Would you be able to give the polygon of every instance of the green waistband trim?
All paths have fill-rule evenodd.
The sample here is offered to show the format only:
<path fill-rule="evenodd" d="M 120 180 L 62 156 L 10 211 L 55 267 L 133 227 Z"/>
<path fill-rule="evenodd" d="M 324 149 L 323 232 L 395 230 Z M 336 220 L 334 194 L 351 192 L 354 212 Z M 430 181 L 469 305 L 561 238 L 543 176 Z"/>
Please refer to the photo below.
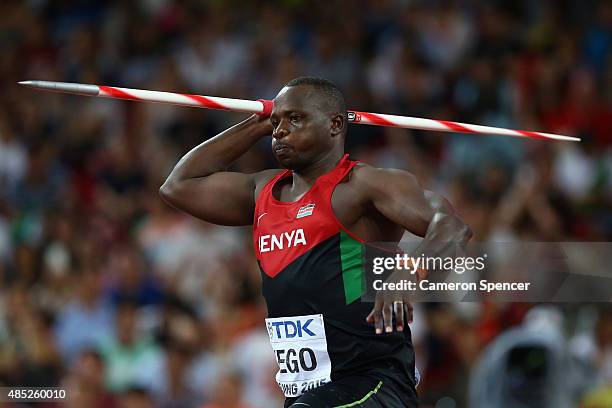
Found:
<path fill-rule="evenodd" d="M 353 407 L 364 402 L 372 396 L 372 395 L 376 394 L 381 387 L 383 383 L 381 380 L 374 389 L 369 392 L 362 398 L 361 399 L 348 404 L 343 405 L 334 407 L 335 408 L 348 408 Z"/>

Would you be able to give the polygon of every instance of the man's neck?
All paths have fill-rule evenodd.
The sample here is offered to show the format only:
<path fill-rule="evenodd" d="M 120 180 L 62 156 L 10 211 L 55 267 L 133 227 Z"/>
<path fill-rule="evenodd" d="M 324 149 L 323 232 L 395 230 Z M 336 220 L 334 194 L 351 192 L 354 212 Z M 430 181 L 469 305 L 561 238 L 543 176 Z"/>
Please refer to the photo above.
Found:
<path fill-rule="evenodd" d="M 331 171 L 337 166 L 344 154 L 344 151 L 336 151 L 332 150 L 315 163 L 302 170 L 293 172 L 293 180 L 292 191 L 304 191 L 309 189 L 314 183 L 318 177 Z"/>

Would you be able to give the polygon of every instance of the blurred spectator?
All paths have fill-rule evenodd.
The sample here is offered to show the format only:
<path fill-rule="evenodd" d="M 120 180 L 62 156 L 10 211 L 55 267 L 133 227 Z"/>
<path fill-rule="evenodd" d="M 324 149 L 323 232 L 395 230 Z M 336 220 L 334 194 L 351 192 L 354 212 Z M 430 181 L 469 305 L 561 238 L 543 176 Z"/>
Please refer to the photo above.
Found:
<path fill-rule="evenodd" d="M 161 388 L 162 379 L 159 375 L 163 362 L 163 351 L 153 341 L 149 336 L 139 330 L 138 323 L 138 316 L 139 310 L 135 302 L 128 300 L 123 300 L 117 306 L 115 335 L 110 337 L 101 345 L 100 350 L 107 367 L 106 376 L 106 382 L 109 389 L 113 392 L 119 392 L 127 390 L 130 386 L 137 385 L 150 391 Z"/>
<path fill-rule="evenodd" d="M 6 198 L 10 196 L 14 196 L 16 185 L 20 183 L 23 177 L 28 164 L 28 158 L 27 153 L 22 143 L 16 138 L 14 133 L 8 127 L 8 121 L 4 118 L 0 117 L 0 197 Z"/>
<path fill-rule="evenodd" d="M 572 350 L 584 365 L 589 372 L 588 380 L 585 381 L 587 385 L 588 390 L 581 402 L 580 408 L 601 408 L 610 406 L 612 391 L 612 315 L 609 307 L 603 308 L 597 319 L 595 326 L 592 331 L 585 331 L 581 333 L 573 339 Z"/>
<path fill-rule="evenodd" d="M 269 347 L 269 337 L 267 333 L 258 327 L 258 328 L 244 334 L 233 346 L 228 352 L 229 356 L 241 356 L 245 355 L 252 356 L 248 359 L 236 359 L 232 364 L 236 370 L 244 379 L 243 383 L 244 395 L 248 396 L 249 403 L 254 407 L 259 407 L 278 406 L 282 405 L 282 398 L 278 386 L 275 381 L 275 377 L 278 366 L 274 356 L 268 353 Z"/>
<path fill-rule="evenodd" d="M 175 407 L 187 407 L 196 406 L 201 399 L 201 395 L 197 394 L 197 390 L 190 389 L 187 379 L 188 370 L 191 359 L 191 353 L 189 349 L 179 342 L 175 341 L 167 344 L 165 348 L 165 359 L 161 374 L 166 376 L 163 389 L 154 391 L 160 396 L 156 398 L 159 405 L 170 408 Z"/>
<path fill-rule="evenodd" d="M 249 404 L 244 402 L 243 393 L 243 384 L 242 379 L 237 373 L 227 372 L 219 376 L 215 388 L 215 392 L 210 403 L 203 405 L 202 408 L 250 408 Z"/>
<path fill-rule="evenodd" d="M 27 291 L 23 287 L 14 286 L 4 304 L 3 329 L 0 336 L 2 347 L 0 351 L 0 382 L 12 385 L 33 386 L 57 386 L 62 368 L 62 362 L 55 342 L 52 335 L 53 325 L 53 319 L 49 314 L 29 304 Z"/>
<path fill-rule="evenodd" d="M 110 296 L 114 303 L 120 302 L 124 299 L 133 299 L 139 306 L 150 305 L 156 305 L 162 301 L 164 295 L 163 290 L 159 285 L 152 274 L 147 271 L 146 264 L 141 252 L 135 245 L 129 244 L 117 245 L 112 252 L 109 261 L 109 273 L 112 278 L 110 289 Z"/>
<path fill-rule="evenodd" d="M 56 336 L 62 354 L 67 361 L 71 362 L 85 349 L 98 346 L 106 337 L 112 337 L 114 330 L 114 312 L 110 303 L 103 295 L 103 274 L 95 265 L 92 269 L 83 268 L 77 276 L 77 282 L 75 286 L 76 298 L 59 313 L 56 328 Z"/>
<path fill-rule="evenodd" d="M 119 399 L 119 408 L 154 408 L 155 406 L 153 397 L 150 392 L 143 388 L 136 386 L 132 386 L 125 391 L 120 394 Z"/>
<path fill-rule="evenodd" d="M 28 166 L 23 179 L 15 186 L 14 205 L 23 211 L 30 214 L 37 214 L 52 207 L 56 203 L 61 192 L 64 182 L 64 172 L 57 160 L 56 156 L 55 147 L 48 143 L 44 143 L 30 148 Z"/>
<path fill-rule="evenodd" d="M 105 382 L 105 373 L 106 369 L 104 361 L 99 353 L 93 349 L 85 349 L 76 360 L 71 371 L 64 380 L 61 386 L 66 389 L 70 397 L 66 399 L 66 405 L 70 407 L 82 407 L 84 406 L 96 408 L 114 408 L 118 406 L 116 398 L 106 389 Z"/>
<path fill-rule="evenodd" d="M 10 234 L 10 225 L 7 205 L 0 197 L 0 276 L 6 278 L 9 262 L 12 260 L 12 244 Z"/>

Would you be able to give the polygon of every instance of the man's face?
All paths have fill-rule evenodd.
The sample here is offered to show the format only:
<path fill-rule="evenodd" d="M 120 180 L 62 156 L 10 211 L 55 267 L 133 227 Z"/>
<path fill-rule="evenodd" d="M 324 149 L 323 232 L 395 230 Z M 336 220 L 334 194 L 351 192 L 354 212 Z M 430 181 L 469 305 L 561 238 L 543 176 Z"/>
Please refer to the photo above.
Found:
<path fill-rule="evenodd" d="M 331 115 L 320 106 L 321 100 L 314 88 L 307 85 L 296 86 L 283 88 L 274 99 L 274 106 L 270 119 L 273 126 L 272 150 L 279 163 L 282 167 L 298 171 L 310 165 L 319 159 L 333 147 L 334 140 L 330 133 L 331 123 Z"/>

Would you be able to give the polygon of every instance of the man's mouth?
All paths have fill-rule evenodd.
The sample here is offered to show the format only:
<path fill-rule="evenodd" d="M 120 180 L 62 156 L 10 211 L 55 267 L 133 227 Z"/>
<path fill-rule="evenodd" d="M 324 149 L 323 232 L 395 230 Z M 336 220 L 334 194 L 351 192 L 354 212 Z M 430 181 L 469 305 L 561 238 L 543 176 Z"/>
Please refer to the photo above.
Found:
<path fill-rule="evenodd" d="M 276 154 L 283 154 L 291 150 L 291 147 L 289 146 L 290 145 L 277 143 L 277 144 L 274 145 L 273 150 Z"/>

